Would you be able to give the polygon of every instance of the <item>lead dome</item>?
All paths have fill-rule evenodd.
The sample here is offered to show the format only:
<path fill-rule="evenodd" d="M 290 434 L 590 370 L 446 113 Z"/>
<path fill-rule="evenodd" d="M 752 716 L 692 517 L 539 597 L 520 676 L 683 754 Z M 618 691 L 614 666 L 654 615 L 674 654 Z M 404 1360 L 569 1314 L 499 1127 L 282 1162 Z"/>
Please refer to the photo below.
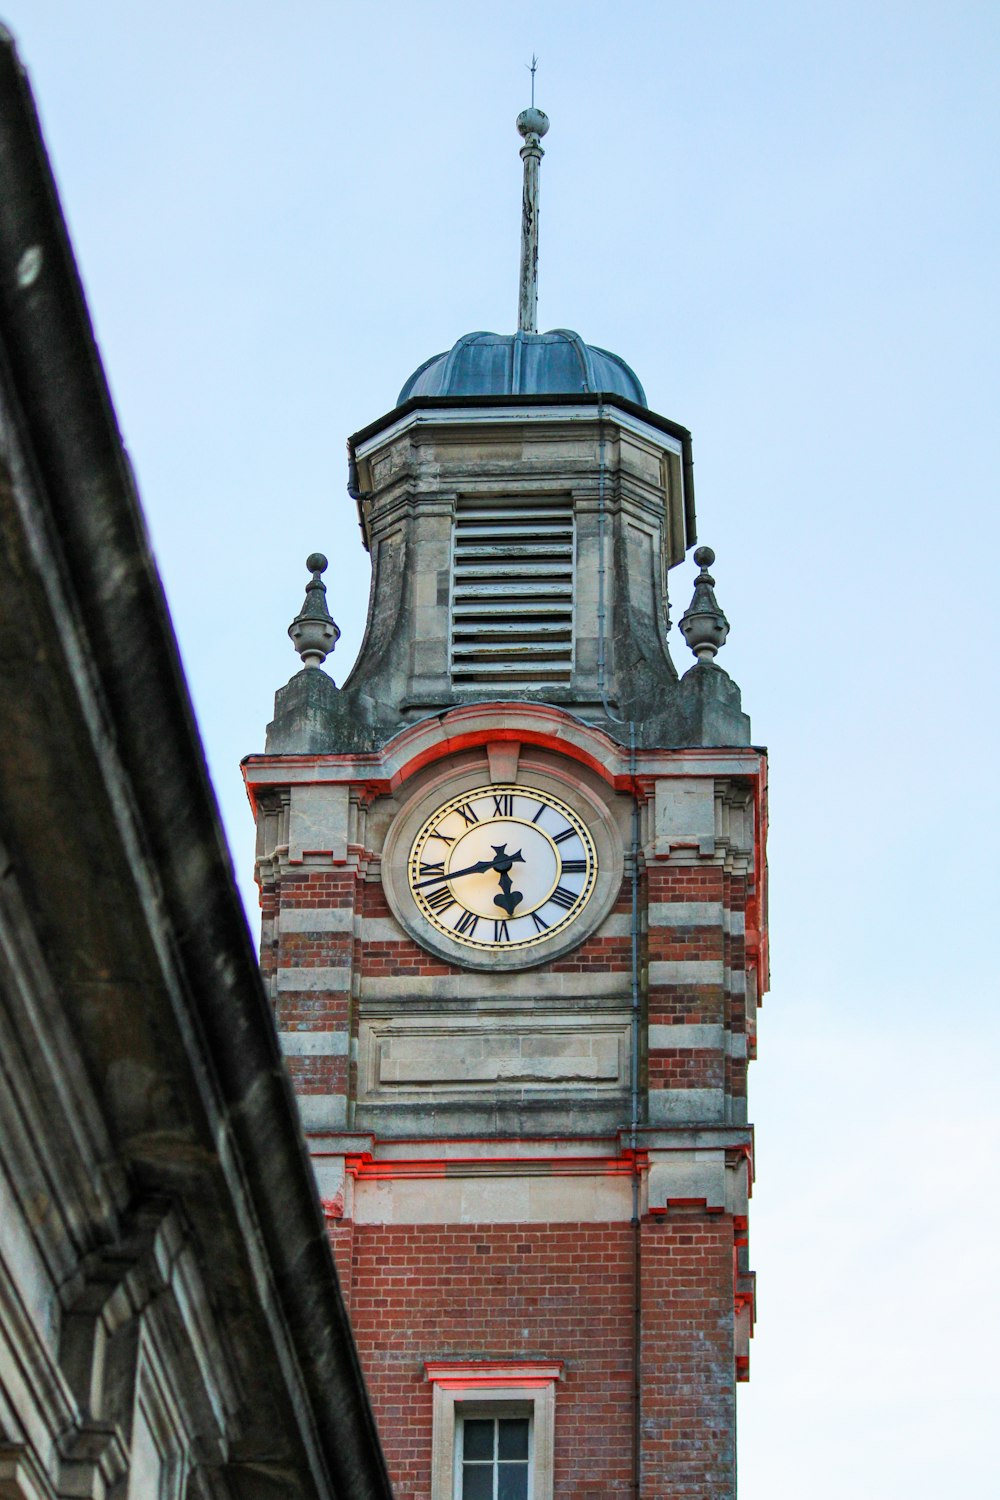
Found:
<path fill-rule="evenodd" d="M 520 331 L 507 336 L 483 331 L 463 335 L 450 350 L 429 358 L 408 379 L 399 394 L 398 405 L 414 397 L 497 396 L 548 394 L 575 395 L 585 391 L 615 394 L 644 407 L 648 404 L 640 380 L 625 361 L 609 351 L 588 344 L 573 330 L 557 329 L 542 333 Z"/>

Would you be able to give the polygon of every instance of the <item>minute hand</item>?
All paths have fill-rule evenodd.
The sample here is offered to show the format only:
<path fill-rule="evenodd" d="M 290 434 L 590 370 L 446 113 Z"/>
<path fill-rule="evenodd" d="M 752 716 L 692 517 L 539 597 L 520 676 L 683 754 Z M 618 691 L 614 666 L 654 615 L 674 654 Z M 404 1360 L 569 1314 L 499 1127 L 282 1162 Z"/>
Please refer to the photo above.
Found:
<path fill-rule="evenodd" d="M 413 889 L 420 889 L 429 885 L 443 883 L 469 874 L 486 872 L 495 869 L 495 860 L 483 860 L 459 870 L 427 878 L 414 884 Z"/>

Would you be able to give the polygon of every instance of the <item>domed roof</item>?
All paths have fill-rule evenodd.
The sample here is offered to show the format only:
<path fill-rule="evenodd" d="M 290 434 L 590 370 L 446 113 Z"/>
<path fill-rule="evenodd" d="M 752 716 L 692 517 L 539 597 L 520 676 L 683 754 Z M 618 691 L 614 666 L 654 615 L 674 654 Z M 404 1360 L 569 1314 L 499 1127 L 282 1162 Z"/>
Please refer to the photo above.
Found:
<path fill-rule="evenodd" d="M 430 358 L 414 372 L 400 391 L 398 406 L 413 397 L 543 394 L 614 393 L 646 407 L 644 388 L 630 367 L 615 354 L 585 343 L 577 333 L 562 328 L 541 334 L 524 332 L 506 335 L 478 331 L 462 336 L 449 351 Z"/>

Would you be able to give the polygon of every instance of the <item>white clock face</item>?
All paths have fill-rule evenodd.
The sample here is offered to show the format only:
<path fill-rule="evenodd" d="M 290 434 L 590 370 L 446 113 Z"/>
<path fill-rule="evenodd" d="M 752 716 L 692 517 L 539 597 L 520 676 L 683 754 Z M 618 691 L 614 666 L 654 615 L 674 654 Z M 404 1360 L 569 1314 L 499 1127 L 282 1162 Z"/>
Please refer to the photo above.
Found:
<path fill-rule="evenodd" d="M 438 806 L 418 830 L 409 851 L 407 875 L 410 894 L 424 918 L 449 940 L 476 950 L 503 951 L 529 949 L 565 931 L 576 921 L 593 894 L 598 872 L 597 850 L 588 828 L 574 810 L 550 793 L 521 785 L 490 784 L 465 791 Z"/>

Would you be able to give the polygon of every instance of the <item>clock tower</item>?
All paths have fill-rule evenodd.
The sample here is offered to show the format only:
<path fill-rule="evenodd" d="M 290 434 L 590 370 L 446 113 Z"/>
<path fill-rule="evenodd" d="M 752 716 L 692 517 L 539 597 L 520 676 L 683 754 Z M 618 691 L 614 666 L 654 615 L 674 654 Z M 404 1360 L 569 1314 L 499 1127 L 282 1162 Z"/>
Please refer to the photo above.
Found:
<path fill-rule="evenodd" d="M 745 1091 L 759 996 L 766 985 L 765 753 L 752 745 L 738 689 L 715 659 L 730 628 L 715 597 L 711 549 L 697 548 L 693 598 L 677 623 L 696 660 L 679 674 L 671 655 L 667 576 L 696 541 L 690 433 L 654 411 L 626 362 L 567 330 L 536 332 L 538 171 L 548 119 L 533 107 L 518 118 L 525 172 L 519 331 L 468 334 L 408 378 L 393 409 L 349 440 L 349 484 L 373 567 L 368 626 L 356 666 L 340 688 L 321 667 L 339 635 L 327 605 L 324 556 L 311 555 L 305 601 L 289 632 L 304 666 L 278 694 L 264 752 L 243 765 L 257 821 L 263 967 L 311 1151 L 341 1279 L 398 1500 L 719 1499 L 735 1495 L 735 1383 L 746 1376 L 755 1287 L 747 1261 L 747 1209 L 754 1162 Z"/>

